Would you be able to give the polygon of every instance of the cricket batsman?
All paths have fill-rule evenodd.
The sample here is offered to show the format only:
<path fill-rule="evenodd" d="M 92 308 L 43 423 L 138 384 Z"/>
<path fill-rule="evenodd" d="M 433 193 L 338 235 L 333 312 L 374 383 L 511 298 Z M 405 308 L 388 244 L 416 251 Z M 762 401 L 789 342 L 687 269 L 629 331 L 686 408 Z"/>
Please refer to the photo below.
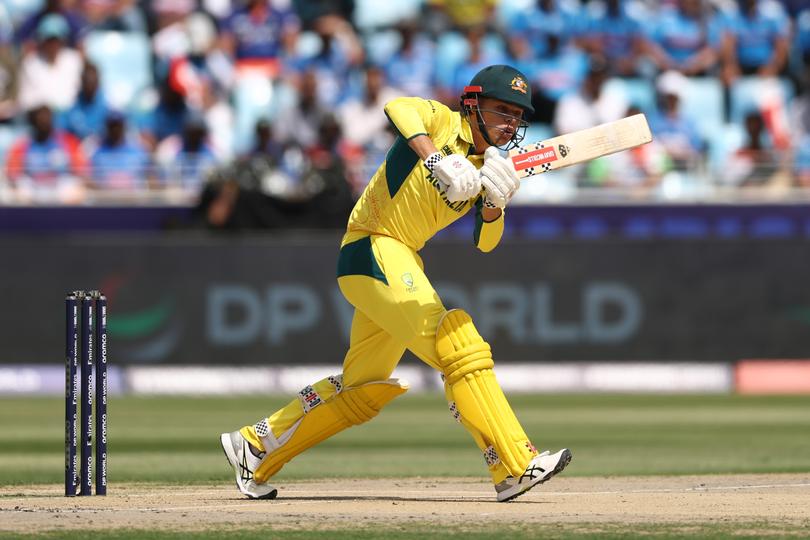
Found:
<path fill-rule="evenodd" d="M 531 92 L 524 75 L 508 65 L 491 65 L 476 74 L 461 96 L 461 113 L 432 100 L 413 97 L 393 99 L 384 109 L 399 135 L 352 211 L 339 254 L 337 270 L 339 289 L 355 309 L 342 372 L 306 386 L 288 405 L 253 424 L 220 436 L 222 447 L 235 473 L 237 488 L 249 498 L 273 499 L 278 490 L 267 482 L 292 458 L 344 429 L 370 420 L 390 401 L 407 391 L 407 383 L 390 377 L 406 348 L 441 373 L 451 414 L 470 432 L 489 469 L 498 501 L 509 501 L 562 471 L 572 458 L 570 450 L 538 453 L 515 416 L 495 377 L 490 346 L 479 334 L 469 314 L 459 309 L 447 310 L 426 275 L 418 252 L 433 235 L 471 210 L 475 212 L 474 242 L 480 251 L 489 252 L 499 244 L 504 228 L 504 210 L 520 185 L 515 170 L 499 151 L 517 146 L 525 134 L 524 113 L 532 113 Z"/>

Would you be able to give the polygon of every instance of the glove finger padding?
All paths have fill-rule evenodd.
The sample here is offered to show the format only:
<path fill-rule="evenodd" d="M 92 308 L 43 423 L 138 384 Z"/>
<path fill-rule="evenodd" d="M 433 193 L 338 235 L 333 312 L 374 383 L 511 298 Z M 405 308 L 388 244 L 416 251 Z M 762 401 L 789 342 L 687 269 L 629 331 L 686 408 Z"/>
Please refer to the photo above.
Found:
<path fill-rule="evenodd" d="M 494 206 L 503 209 L 520 186 L 519 179 L 516 172 L 508 160 L 502 157 L 494 147 L 489 147 L 485 153 L 485 161 L 480 171 L 482 183 L 486 191 L 487 200 Z"/>
<path fill-rule="evenodd" d="M 482 187 L 485 189 L 486 200 L 490 202 L 492 206 L 503 209 L 505 207 L 507 200 L 507 193 L 503 192 L 498 184 L 497 184 L 488 176 L 482 171 L 481 178 Z"/>
<path fill-rule="evenodd" d="M 446 193 L 447 199 L 451 202 L 455 202 L 467 200 L 478 194 L 481 189 L 481 185 L 479 176 L 475 166 L 464 157 L 458 154 L 452 154 L 442 159 L 433 169 L 434 174 L 443 184 L 447 186 Z"/>

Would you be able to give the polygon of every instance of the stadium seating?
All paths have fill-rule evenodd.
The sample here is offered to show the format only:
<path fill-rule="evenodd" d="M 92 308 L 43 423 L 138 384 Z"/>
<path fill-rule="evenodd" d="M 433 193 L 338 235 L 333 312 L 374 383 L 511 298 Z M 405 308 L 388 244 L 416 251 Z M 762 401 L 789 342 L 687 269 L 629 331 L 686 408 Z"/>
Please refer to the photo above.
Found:
<path fill-rule="evenodd" d="M 418 16 L 422 4 L 422 0 L 405 0 L 389 1 L 369 0 L 356 0 L 355 5 L 355 22 L 360 30 L 370 30 L 392 25 L 405 18 L 414 18 Z"/>
<path fill-rule="evenodd" d="M 153 84 L 150 44 L 148 36 L 142 34 L 107 31 L 93 31 L 88 34 L 85 40 L 85 48 L 87 55 L 98 67 L 100 71 L 102 89 L 109 103 L 115 108 L 128 109 L 138 93 Z"/>
<path fill-rule="evenodd" d="M 643 112 L 648 114 L 656 110 L 655 93 L 653 86 L 649 80 L 638 78 L 612 78 L 605 82 L 604 90 L 608 92 L 615 91 L 620 91 L 626 97 L 628 104 L 638 106 Z"/>
<path fill-rule="evenodd" d="M 760 110 L 766 101 L 774 97 L 780 98 L 784 104 L 793 97 L 793 87 L 788 79 L 764 79 L 754 76 L 739 78 L 730 88 L 730 121 L 737 124 L 741 124 L 746 114 L 753 110 Z"/>
<path fill-rule="evenodd" d="M 684 117 L 693 122 L 702 137 L 710 143 L 719 136 L 723 126 L 724 102 L 723 87 L 718 79 L 706 77 L 707 78 L 690 78 L 689 83 L 684 92 L 681 108 Z"/>

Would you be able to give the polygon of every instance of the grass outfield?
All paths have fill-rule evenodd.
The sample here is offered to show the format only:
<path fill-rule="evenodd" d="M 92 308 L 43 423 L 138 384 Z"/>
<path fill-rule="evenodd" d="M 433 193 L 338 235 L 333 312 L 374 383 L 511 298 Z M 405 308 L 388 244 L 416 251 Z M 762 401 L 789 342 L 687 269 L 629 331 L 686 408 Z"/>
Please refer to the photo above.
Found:
<path fill-rule="evenodd" d="M 810 472 L 810 396 L 765 397 L 713 396 L 516 395 L 510 400 L 537 448 L 570 447 L 575 459 L 565 475 L 576 476 L 795 472 Z M 232 476 L 219 447 L 218 433 L 238 428 L 276 410 L 285 400 L 259 397 L 219 398 L 114 397 L 109 404 L 109 477 L 112 490 L 117 482 L 148 482 L 194 484 L 231 481 Z M 387 407 L 374 421 L 344 432 L 296 459 L 277 476 L 277 480 L 329 477 L 486 476 L 483 460 L 464 429 L 454 422 L 441 395 L 403 395 Z M 0 485 L 62 482 L 64 462 L 63 429 L 64 404 L 62 399 L 44 398 L 0 398 Z"/>
<path fill-rule="evenodd" d="M 616 540 L 637 537 L 652 537 L 658 540 L 693 538 L 711 539 L 749 537 L 766 537 L 771 540 L 804 536 L 795 528 L 771 523 L 767 524 L 752 522 L 741 528 L 740 524 L 705 524 L 675 525 L 671 524 L 635 525 L 631 528 L 622 525 L 598 523 L 570 525 L 565 524 L 543 525 L 534 524 L 530 527 L 501 526 L 497 527 L 478 527 L 473 530 L 443 530 L 439 527 L 411 526 L 404 530 L 392 528 L 384 530 L 366 529 L 320 531 L 316 536 L 337 540 L 394 540 L 419 538 L 461 540 L 524 540 L 543 538 L 556 538 L 598 540 Z M 63 540 L 85 540 L 89 537 L 101 537 L 111 540 L 193 540 L 271 540 L 275 539 L 294 540 L 311 540 L 314 536 L 312 531 L 291 531 L 275 532 L 264 527 L 262 530 L 252 530 L 193 532 L 180 532 L 152 531 L 146 534 L 142 531 L 123 530 L 105 531 L 101 535 L 96 531 L 58 531 L 46 533 L 8 534 L 0 533 L 0 540 L 10 539 Z"/>

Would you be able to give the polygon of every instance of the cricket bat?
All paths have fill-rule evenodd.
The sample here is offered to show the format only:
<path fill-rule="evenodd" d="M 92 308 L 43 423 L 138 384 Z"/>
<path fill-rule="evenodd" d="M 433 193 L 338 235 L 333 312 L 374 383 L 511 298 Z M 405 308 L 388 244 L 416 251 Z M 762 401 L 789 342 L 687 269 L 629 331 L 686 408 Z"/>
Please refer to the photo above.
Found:
<path fill-rule="evenodd" d="M 523 178 L 577 164 L 600 157 L 636 147 L 651 142 L 652 136 L 644 113 L 631 116 L 590 128 L 566 134 L 510 150 L 508 154 L 519 177 Z"/>

